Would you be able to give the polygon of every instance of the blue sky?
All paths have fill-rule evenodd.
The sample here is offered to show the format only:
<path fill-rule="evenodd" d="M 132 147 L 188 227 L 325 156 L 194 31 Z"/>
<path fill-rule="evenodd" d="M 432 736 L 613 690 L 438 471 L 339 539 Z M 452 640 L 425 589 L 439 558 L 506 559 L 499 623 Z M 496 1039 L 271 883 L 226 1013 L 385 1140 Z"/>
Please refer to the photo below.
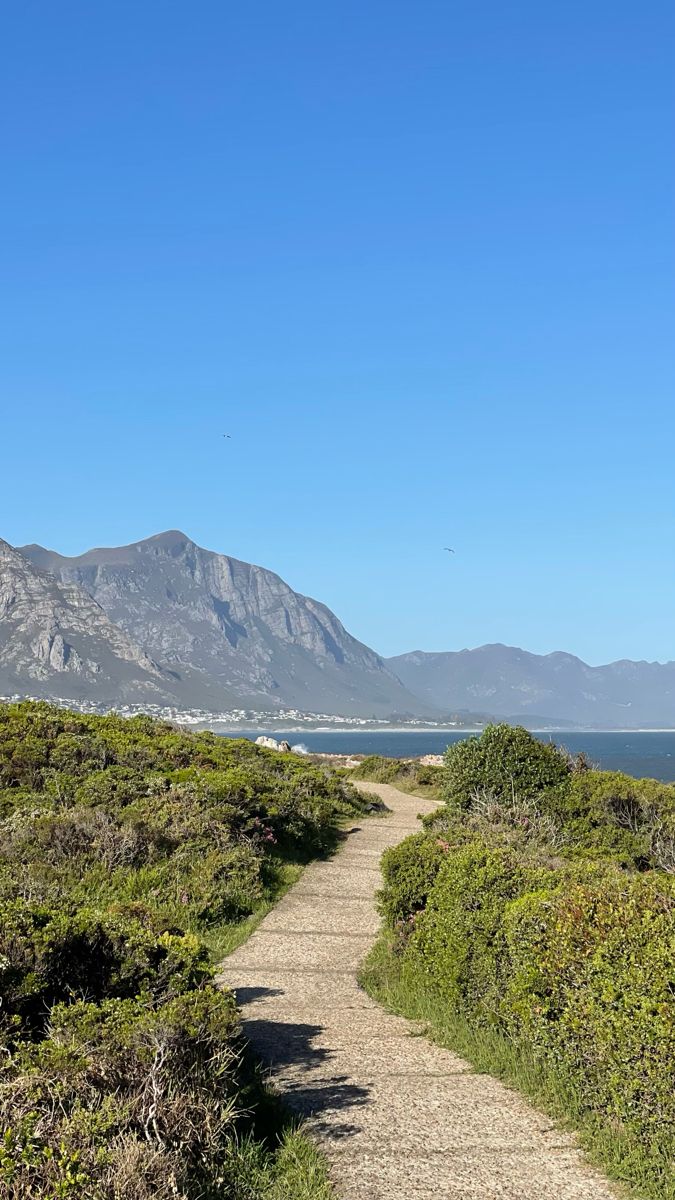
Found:
<path fill-rule="evenodd" d="M 564 648 L 596 663 L 619 657 L 675 659 L 674 485 L 675 415 L 672 54 L 675 12 L 671 3 L 397 2 L 273 3 L 25 2 L 3 13 L 0 340 L 3 470 L 1 536 L 16 544 L 34 540 L 70 554 L 179 527 L 203 545 L 276 569 L 295 587 L 328 603 L 355 634 L 385 654 L 505 641 L 540 652 Z"/>

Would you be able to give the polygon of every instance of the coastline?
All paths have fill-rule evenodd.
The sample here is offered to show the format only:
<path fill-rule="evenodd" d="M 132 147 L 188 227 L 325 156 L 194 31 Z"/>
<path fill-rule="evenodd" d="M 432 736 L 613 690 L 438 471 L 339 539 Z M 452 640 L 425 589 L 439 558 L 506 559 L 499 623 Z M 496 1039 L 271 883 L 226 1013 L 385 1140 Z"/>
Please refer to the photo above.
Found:
<path fill-rule="evenodd" d="M 485 726 L 474 727 L 440 726 L 375 726 L 369 727 L 325 726 L 285 725 L 279 730 L 269 730 L 271 732 L 326 734 L 364 734 L 371 735 L 375 733 L 390 734 L 456 734 L 479 735 L 484 732 Z M 577 727 L 573 729 L 548 726 L 539 727 L 527 726 L 530 732 L 537 734 L 550 734 L 574 736 L 592 734 L 619 734 L 630 736 L 646 733 L 665 734 L 675 734 L 675 727 L 606 728 L 588 727 Z M 262 725 L 245 727 L 215 722 L 203 725 L 204 730 L 219 724 L 218 732 L 227 733 L 256 734 L 267 733 L 268 727 Z"/>
<path fill-rule="evenodd" d="M 386 730 L 332 728 L 324 726 L 320 729 L 302 728 L 296 731 L 285 728 L 274 730 L 246 727 L 215 734 L 224 737 L 244 737 L 254 741 L 262 735 L 286 741 L 299 752 L 335 758 L 355 759 L 372 755 L 393 759 L 415 760 L 443 756 L 448 746 L 455 746 L 481 733 L 481 728 L 450 729 L 428 728 L 423 730 L 400 726 Z M 613 730 L 557 730 L 547 727 L 531 733 L 543 743 L 555 744 L 569 752 L 572 756 L 583 755 L 595 769 L 617 771 L 638 778 L 650 778 L 675 785 L 675 729 Z"/>

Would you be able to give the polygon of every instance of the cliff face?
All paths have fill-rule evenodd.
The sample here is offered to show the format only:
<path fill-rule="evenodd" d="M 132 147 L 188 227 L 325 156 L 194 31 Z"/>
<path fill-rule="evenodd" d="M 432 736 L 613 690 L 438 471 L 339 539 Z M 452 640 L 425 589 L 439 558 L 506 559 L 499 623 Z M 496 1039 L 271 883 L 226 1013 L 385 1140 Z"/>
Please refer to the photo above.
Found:
<path fill-rule="evenodd" d="M 201 548 L 183 534 L 171 531 L 125 547 L 92 550 L 76 558 L 67 558 L 37 546 L 24 547 L 22 553 L 37 566 L 54 574 L 63 584 L 73 584 L 93 598 L 111 619 L 155 660 L 178 673 L 187 703 L 202 703 L 206 691 L 219 709 L 233 703 L 252 708 L 295 707 L 307 711 L 366 716 L 427 712 L 432 708 L 411 696 L 377 654 L 351 636 L 332 612 L 320 603 L 297 593 L 274 572 Z"/>
<path fill-rule="evenodd" d="M 89 692 L 98 695 L 117 690 L 123 698 L 156 696 L 165 684 L 164 674 L 142 647 L 112 621 L 89 594 L 72 581 L 60 581 L 38 568 L 5 541 L 0 540 L 0 690 L 6 694 L 26 691 L 41 695 L 85 696 Z"/>

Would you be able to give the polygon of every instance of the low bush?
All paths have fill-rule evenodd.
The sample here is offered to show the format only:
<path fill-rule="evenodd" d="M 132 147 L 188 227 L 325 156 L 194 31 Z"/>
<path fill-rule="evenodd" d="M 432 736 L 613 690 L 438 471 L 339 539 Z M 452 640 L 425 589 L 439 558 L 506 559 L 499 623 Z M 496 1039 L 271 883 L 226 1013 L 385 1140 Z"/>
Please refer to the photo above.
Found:
<path fill-rule="evenodd" d="M 456 824 L 458 818 L 493 844 L 496 838 L 531 846 L 536 839 L 563 857 L 610 858 L 624 866 L 643 870 L 652 867 L 675 872 L 675 786 L 648 779 L 635 779 L 622 773 L 593 770 L 582 757 L 574 758 L 552 743 L 542 743 L 526 730 L 503 725 L 488 727 L 481 736 L 469 738 L 448 748 L 445 758 L 443 792 L 446 808 L 426 821 L 438 829 Z"/>
<path fill-rule="evenodd" d="M 261 1095 L 243 1068 L 234 999 L 215 988 L 208 946 L 268 905 L 300 864 L 334 846 L 341 817 L 366 811 L 367 804 L 347 781 L 296 756 L 276 754 L 243 741 L 183 732 L 151 719 L 87 716 L 39 703 L 0 706 L 0 1040 L 3 1050 L 0 1109 L 5 1135 L 0 1148 L 0 1200 L 177 1200 L 254 1200 L 283 1192 L 284 1171 L 295 1142 L 287 1139 L 278 1153 L 258 1138 L 249 1113 Z M 311 1196 L 309 1181 L 322 1173 L 299 1141 L 297 1167 L 287 1169 L 297 1196 Z"/>
<path fill-rule="evenodd" d="M 589 1144 L 613 1172 L 639 1186 L 641 1196 L 675 1200 L 671 1134 L 675 1124 L 675 878 L 673 874 L 674 786 L 590 769 L 550 746 L 542 747 L 528 732 L 497 729 L 449 750 L 446 761 L 447 806 L 425 820 L 425 830 L 384 855 L 381 906 L 386 919 L 393 984 L 376 983 L 387 976 L 380 956 L 371 974 L 376 994 L 404 997 L 400 1011 L 430 1014 L 433 1028 L 454 1031 L 456 1050 L 474 1052 L 482 1070 L 507 1062 L 506 1077 L 518 1083 L 526 1074 L 517 1063 L 531 1063 L 528 1084 L 537 1077 L 537 1099 L 555 1097 L 554 1108 L 578 1122 Z"/>
<path fill-rule="evenodd" d="M 550 877 L 550 872 L 522 865 L 510 850 L 489 848 L 477 840 L 453 850 L 448 848 L 423 913 L 419 916 L 407 953 L 420 958 L 443 998 L 458 1010 L 480 1015 L 480 1020 L 497 1023 L 509 969 L 505 948 L 504 919 L 506 908 L 511 901 L 543 885 Z"/>
<path fill-rule="evenodd" d="M 675 879 L 655 873 L 633 876 L 600 866 L 580 868 L 578 875 L 562 879 L 554 890 L 526 895 L 508 907 L 504 915 L 506 984 L 503 997 L 503 1019 L 515 1036 L 528 1041 L 576 1092 L 584 1106 L 624 1132 L 650 1157 L 657 1180 L 672 1169 L 672 1131 L 675 1126 L 675 1022 L 673 1015 L 675 969 Z"/>
<path fill-rule="evenodd" d="M 238 1114 L 238 1060 L 235 1045 L 237 1019 L 233 998 L 210 988 L 197 992 L 188 992 L 155 1007 L 145 998 L 107 1000 L 99 1004 L 81 1001 L 54 1007 L 47 1036 L 40 1042 L 23 1046 L 13 1058 L 0 1089 L 0 1112 L 5 1132 L 0 1157 L 0 1192 L 9 1198 L 123 1196 L 200 1197 L 226 1161 Z"/>
<path fill-rule="evenodd" d="M 424 907 L 444 858 L 444 846 L 440 839 L 421 833 L 412 836 L 386 851 L 380 861 L 384 884 L 380 896 L 380 908 L 388 923 L 404 938 L 411 928 L 417 915 Z"/>
<path fill-rule="evenodd" d="M 204 984 L 212 975 L 206 949 L 195 936 L 179 931 L 151 932 L 137 919 L 79 908 L 73 915 L 49 908 L 13 902 L 0 909 L 0 990 L 3 1018 L 19 1018 L 21 1033 L 35 1038 L 47 1027 L 53 1005 L 79 994 L 98 1001 L 107 997 L 126 998 L 146 992 L 156 1003 Z"/>
<path fill-rule="evenodd" d="M 574 853 L 600 857 L 611 856 L 624 865 L 645 869 L 651 866 L 675 872 L 675 786 L 648 779 L 636 779 L 618 772 L 589 770 L 571 776 L 566 787 L 554 789 L 541 799 L 547 810 L 565 829 Z"/>
<path fill-rule="evenodd" d="M 445 756 L 441 794 L 447 804 L 460 810 L 466 809 L 474 796 L 484 794 L 501 801 L 517 798 L 524 800 L 531 799 L 545 790 L 564 783 L 573 769 L 570 760 L 553 745 L 539 741 L 523 728 L 501 724 L 487 727 L 479 737 L 469 737 L 448 746 Z"/>

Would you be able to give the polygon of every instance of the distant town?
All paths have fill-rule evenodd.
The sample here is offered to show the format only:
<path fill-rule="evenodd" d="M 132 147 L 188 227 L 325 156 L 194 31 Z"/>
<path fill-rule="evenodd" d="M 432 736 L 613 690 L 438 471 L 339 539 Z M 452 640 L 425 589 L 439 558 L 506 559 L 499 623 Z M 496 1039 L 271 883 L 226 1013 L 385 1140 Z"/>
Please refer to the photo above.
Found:
<path fill-rule="evenodd" d="M 469 729 L 483 728 L 491 718 L 470 714 L 440 721 L 393 714 L 388 718 L 342 716 L 324 713 L 312 713 L 290 708 L 267 711 L 239 708 L 214 713 L 205 709 L 181 709 L 174 706 L 149 703 L 112 705 L 90 700 L 77 700 L 56 696 L 50 698 L 49 703 L 83 713 L 101 715 L 112 712 L 124 717 L 146 715 L 181 725 L 224 732 L 266 729 L 293 732 L 339 730 L 385 731 L 398 729 L 421 730 Z M 15 703 L 25 700 L 39 700 L 43 698 L 23 693 L 0 697 L 0 702 Z"/>

